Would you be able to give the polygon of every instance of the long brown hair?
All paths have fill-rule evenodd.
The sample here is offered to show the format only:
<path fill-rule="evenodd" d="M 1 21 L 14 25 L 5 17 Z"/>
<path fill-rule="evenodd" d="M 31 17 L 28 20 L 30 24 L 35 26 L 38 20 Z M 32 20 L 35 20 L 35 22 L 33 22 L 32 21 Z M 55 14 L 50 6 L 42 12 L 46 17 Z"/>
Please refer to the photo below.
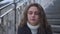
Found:
<path fill-rule="evenodd" d="M 39 12 L 40 22 L 40 27 L 39 32 L 42 34 L 46 33 L 47 31 L 51 32 L 51 31 L 50 27 L 47 27 L 51 25 L 48 25 L 47 19 L 44 11 L 44 10 L 40 4 L 34 3 L 29 5 L 25 8 L 25 10 L 23 14 L 23 18 L 22 18 L 19 26 L 22 27 L 26 24 L 28 20 L 27 17 L 27 13 L 30 7 L 34 6 L 38 8 Z M 45 31 L 46 31 L 46 32 L 45 33 Z"/>

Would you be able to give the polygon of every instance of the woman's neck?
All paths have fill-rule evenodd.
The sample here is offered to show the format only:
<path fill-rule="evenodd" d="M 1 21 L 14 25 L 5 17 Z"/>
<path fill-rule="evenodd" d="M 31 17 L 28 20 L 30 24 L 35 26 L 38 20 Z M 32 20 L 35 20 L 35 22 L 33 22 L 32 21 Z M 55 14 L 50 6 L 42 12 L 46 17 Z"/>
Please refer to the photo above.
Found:
<path fill-rule="evenodd" d="M 34 26 L 29 23 L 30 22 L 27 22 L 27 26 L 31 29 L 38 29 L 40 25 L 38 24 Z"/>

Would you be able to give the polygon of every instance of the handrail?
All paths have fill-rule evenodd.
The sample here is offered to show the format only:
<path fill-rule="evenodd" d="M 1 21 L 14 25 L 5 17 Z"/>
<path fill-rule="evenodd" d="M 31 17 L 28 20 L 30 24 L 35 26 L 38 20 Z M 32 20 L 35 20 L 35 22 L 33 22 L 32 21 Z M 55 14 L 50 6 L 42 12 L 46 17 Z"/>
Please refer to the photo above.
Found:
<path fill-rule="evenodd" d="M 1 18 L 10 12 L 11 12 L 11 10 L 15 9 L 13 8 L 12 8 L 0 16 L 0 18 Z M 28 2 L 26 1 L 20 4 L 20 5 L 16 7 L 16 9 L 20 7 L 19 6 L 23 5 L 25 2 Z M 7 5 L 6 4 L 6 6 L 7 6 Z"/>
<path fill-rule="evenodd" d="M 0 10 L 4 9 L 4 8 L 9 6 L 10 5 L 14 3 L 10 3 L 6 5 L 1 7 Z"/>
<path fill-rule="evenodd" d="M 3 17 L 7 14 L 12 10 L 14 9 L 12 8 L 0 16 L 1 19 Z"/>
<path fill-rule="evenodd" d="M 1 7 L 0 6 L 0 10 L 4 9 L 4 8 L 9 6 L 10 5 L 15 3 L 11 2 L 10 3 Z M 17 3 L 21 1 L 16 1 L 18 2 L 14 2 Z"/>

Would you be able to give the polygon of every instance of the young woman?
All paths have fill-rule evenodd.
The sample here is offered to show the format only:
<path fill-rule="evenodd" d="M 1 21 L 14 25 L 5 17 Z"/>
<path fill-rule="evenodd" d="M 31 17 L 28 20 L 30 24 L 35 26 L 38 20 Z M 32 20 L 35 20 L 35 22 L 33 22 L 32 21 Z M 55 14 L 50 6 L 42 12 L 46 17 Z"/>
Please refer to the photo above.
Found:
<path fill-rule="evenodd" d="M 23 19 L 22 19 L 20 24 L 18 28 L 18 34 L 52 34 L 52 31 L 50 25 L 49 26 L 46 18 L 46 16 L 42 7 L 40 7 L 42 6 L 36 3 L 32 3 L 34 4 L 31 4 L 26 8 L 24 12 L 24 16 Z"/>

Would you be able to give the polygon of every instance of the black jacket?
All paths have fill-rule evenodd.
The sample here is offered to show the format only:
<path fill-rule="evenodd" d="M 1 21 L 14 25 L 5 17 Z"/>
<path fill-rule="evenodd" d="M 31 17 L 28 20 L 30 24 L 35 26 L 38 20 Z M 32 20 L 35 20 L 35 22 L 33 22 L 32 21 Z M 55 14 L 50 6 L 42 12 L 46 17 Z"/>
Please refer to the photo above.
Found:
<path fill-rule="evenodd" d="M 24 27 L 18 27 L 18 32 L 17 32 L 18 34 L 32 34 L 30 28 L 26 25 Z M 51 32 L 47 32 L 45 31 L 46 33 L 45 34 L 52 34 Z M 37 34 L 40 34 L 40 32 L 38 31 Z M 40 30 L 38 29 L 38 30 Z"/>

